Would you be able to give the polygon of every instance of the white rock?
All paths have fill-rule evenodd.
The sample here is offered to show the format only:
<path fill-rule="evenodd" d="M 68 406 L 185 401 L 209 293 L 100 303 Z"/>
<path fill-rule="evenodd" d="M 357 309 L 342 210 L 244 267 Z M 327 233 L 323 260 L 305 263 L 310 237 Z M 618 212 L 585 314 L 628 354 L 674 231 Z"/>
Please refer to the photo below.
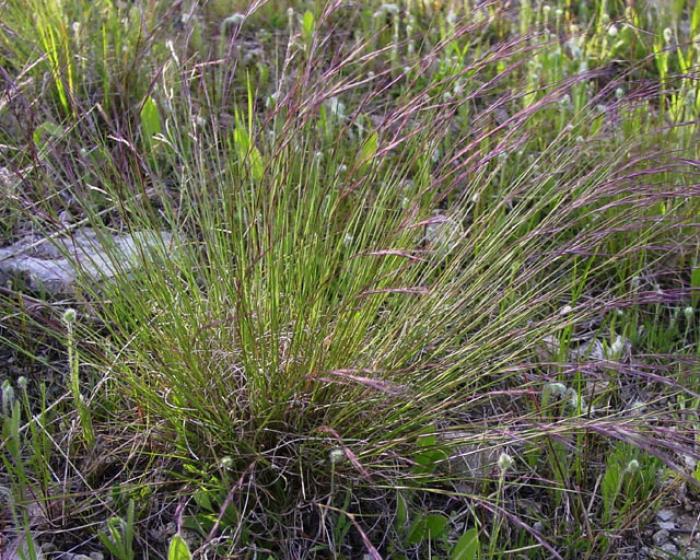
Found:
<path fill-rule="evenodd" d="M 652 539 L 655 545 L 660 546 L 668 541 L 670 535 L 668 531 L 664 529 L 661 529 L 653 535 Z"/>
<path fill-rule="evenodd" d="M 0 285 L 13 278 L 24 278 L 32 290 L 43 291 L 53 295 L 71 293 L 77 279 L 81 273 L 95 281 L 110 279 L 118 274 L 133 271 L 140 265 L 142 252 L 146 255 L 156 253 L 159 246 L 166 251 L 171 251 L 175 237 L 167 232 L 142 231 L 109 237 L 100 236 L 96 231 L 90 228 L 84 228 L 65 236 L 55 238 L 51 241 L 36 235 L 26 236 L 11 246 L 0 248 Z"/>

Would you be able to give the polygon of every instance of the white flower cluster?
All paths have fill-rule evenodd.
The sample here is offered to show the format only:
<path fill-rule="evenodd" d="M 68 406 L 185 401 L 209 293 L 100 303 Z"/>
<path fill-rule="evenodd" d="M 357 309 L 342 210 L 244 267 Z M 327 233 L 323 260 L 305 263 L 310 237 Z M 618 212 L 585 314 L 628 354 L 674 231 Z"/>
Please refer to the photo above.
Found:
<path fill-rule="evenodd" d="M 569 406 L 576 411 L 586 412 L 592 415 L 595 411 L 593 406 L 588 406 L 585 398 L 574 389 L 566 386 L 565 384 L 558 382 L 550 382 L 545 387 L 545 391 L 549 394 L 560 399 L 567 399 Z"/>

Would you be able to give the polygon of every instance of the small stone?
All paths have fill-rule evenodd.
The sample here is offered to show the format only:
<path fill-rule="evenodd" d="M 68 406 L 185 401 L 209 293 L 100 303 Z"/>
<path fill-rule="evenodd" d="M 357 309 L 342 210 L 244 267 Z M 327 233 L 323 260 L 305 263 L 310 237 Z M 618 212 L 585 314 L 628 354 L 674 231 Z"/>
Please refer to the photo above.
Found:
<path fill-rule="evenodd" d="M 662 551 L 670 555 L 676 555 L 678 552 L 678 547 L 674 544 L 670 542 L 666 543 L 660 547 Z"/>
<path fill-rule="evenodd" d="M 101 552 L 97 551 L 93 551 L 95 552 L 91 552 L 89 555 L 92 560 L 104 560 L 104 556 Z"/>
<path fill-rule="evenodd" d="M 672 520 L 675 516 L 674 512 L 672 510 L 668 509 L 663 509 L 656 513 L 656 515 L 657 519 L 663 522 L 666 522 Z"/>
<path fill-rule="evenodd" d="M 659 528 L 664 530 L 671 531 L 675 529 L 676 527 L 676 523 L 671 521 L 662 521 L 657 523 Z"/>
<path fill-rule="evenodd" d="M 668 531 L 664 529 L 661 529 L 653 535 L 652 539 L 655 545 L 660 546 L 668 541 L 670 535 Z"/>

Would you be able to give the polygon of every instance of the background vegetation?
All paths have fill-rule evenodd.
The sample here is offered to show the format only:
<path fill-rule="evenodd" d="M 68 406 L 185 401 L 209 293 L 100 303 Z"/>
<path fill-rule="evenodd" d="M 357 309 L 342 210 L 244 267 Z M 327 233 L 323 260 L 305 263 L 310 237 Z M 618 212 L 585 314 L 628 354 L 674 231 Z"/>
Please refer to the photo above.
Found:
<path fill-rule="evenodd" d="M 70 293 L 47 294 L 19 276 L 0 287 L 1 465 L 0 546 L 21 558 L 72 558 L 92 552 L 115 558 L 585 558 L 692 557 L 694 539 L 664 547 L 646 532 L 658 510 L 671 502 L 697 509 L 700 382 L 700 285 L 698 152 L 700 1 L 664 1 L 326 1 L 0 0 L 0 247 L 31 233 L 49 239 L 79 273 Z M 91 266 L 66 247 L 86 230 L 107 266 Z M 138 261 L 126 257 L 117 236 L 131 235 Z"/>

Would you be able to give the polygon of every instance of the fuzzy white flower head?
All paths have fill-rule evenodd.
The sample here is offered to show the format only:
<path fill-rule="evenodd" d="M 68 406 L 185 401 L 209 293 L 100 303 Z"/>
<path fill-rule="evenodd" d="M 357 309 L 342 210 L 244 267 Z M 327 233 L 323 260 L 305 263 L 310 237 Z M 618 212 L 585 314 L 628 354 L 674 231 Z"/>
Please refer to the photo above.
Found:
<path fill-rule="evenodd" d="M 337 169 L 339 173 L 343 173 L 347 172 L 347 165 L 343 164 L 340 164 Z"/>
<path fill-rule="evenodd" d="M 20 376 L 17 380 L 17 384 L 20 389 L 24 390 L 26 389 L 28 385 L 28 381 L 26 377 L 24 376 Z"/>
<path fill-rule="evenodd" d="M 501 472 L 504 473 L 511 468 L 514 462 L 512 457 L 504 452 L 500 454 L 497 463 L 498 467 Z"/>
<path fill-rule="evenodd" d="M 642 414 L 644 411 L 646 407 L 646 403 L 643 401 L 638 400 L 633 402 L 630 408 L 631 412 L 635 414 Z"/>
<path fill-rule="evenodd" d="M 631 474 L 633 474 L 638 471 L 640 467 L 640 463 L 637 459 L 633 459 L 631 460 L 630 460 L 626 468 L 625 467 L 625 471 Z"/>
<path fill-rule="evenodd" d="M 227 470 L 232 468 L 234 463 L 233 458 L 229 456 L 224 456 L 220 461 L 220 467 Z"/>
<path fill-rule="evenodd" d="M 620 98 L 624 97 L 624 88 L 620 87 L 617 87 L 615 91 L 615 95 L 617 99 L 622 99 Z"/>
<path fill-rule="evenodd" d="M 559 312 L 559 315 L 563 316 L 568 314 L 572 312 L 573 311 L 573 307 L 572 306 L 567 304 L 562 307 Z"/>
<path fill-rule="evenodd" d="M 613 24 L 609 27 L 608 31 L 608 35 L 611 37 L 616 37 L 618 34 L 618 29 L 616 25 L 614 24 Z"/>
<path fill-rule="evenodd" d="M 684 308 L 683 312 L 686 319 L 686 320 L 690 321 L 692 318 L 694 314 L 694 309 L 692 306 L 688 306 Z"/>
<path fill-rule="evenodd" d="M 673 29 L 666 27 L 663 32 L 663 37 L 666 44 L 670 44 L 673 38 Z"/>
<path fill-rule="evenodd" d="M 398 5 L 393 3 L 384 3 L 380 7 L 373 15 L 374 18 L 378 18 L 383 16 L 387 14 L 395 15 L 399 13 L 400 9 Z"/>
<path fill-rule="evenodd" d="M 338 464 L 343 461 L 346 457 L 345 451 L 339 448 L 335 448 L 330 451 L 329 455 L 329 459 L 332 465 Z"/>
<path fill-rule="evenodd" d="M 545 387 L 546 390 L 553 395 L 561 397 L 567 393 L 567 387 L 563 383 L 557 382 L 551 382 L 553 383 L 548 383 Z"/>
<path fill-rule="evenodd" d="M 0 388 L 2 395 L 1 401 L 2 411 L 3 414 L 8 415 L 13 402 L 14 402 L 14 391 L 12 386 L 9 380 L 5 380 Z"/>
<path fill-rule="evenodd" d="M 557 18 L 558 19 L 562 17 L 564 12 L 562 8 L 557 8 L 555 12 L 555 15 Z"/>
<path fill-rule="evenodd" d="M 76 318 L 77 318 L 77 314 L 76 310 L 72 308 L 69 308 L 64 311 L 62 318 L 63 322 L 69 325 L 75 322 Z"/>
<path fill-rule="evenodd" d="M 609 349 L 608 353 L 608 358 L 614 358 L 619 357 L 624 349 L 625 345 L 624 339 L 619 335 L 617 335 L 615 340 Z"/>
<path fill-rule="evenodd" d="M 575 409 L 580 409 L 582 410 L 587 408 L 585 400 L 582 395 L 580 395 L 574 388 L 569 388 L 567 391 L 570 406 Z"/>
<path fill-rule="evenodd" d="M 243 23 L 245 19 L 245 15 L 240 13 L 234 13 L 223 20 L 222 25 L 225 29 L 232 27 L 237 26 Z"/>
<path fill-rule="evenodd" d="M 457 19 L 457 15 L 455 11 L 451 9 L 450 10 L 447 15 L 446 20 L 448 24 L 448 25 L 453 26 L 456 24 Z"/>
<path fill-rule="evenodd" d="M 542 8 L 544 13 L 547 14 L 552 10 L 551 6 L 547 4 L 545 4 Z"/>
<path fill-rule="evenodd" d="M 327 101 L 328 108 L 332 114 L 340 118 L 345 118 L 345 104 L 339 100 L 337 96 L 333 96 Z"/>

